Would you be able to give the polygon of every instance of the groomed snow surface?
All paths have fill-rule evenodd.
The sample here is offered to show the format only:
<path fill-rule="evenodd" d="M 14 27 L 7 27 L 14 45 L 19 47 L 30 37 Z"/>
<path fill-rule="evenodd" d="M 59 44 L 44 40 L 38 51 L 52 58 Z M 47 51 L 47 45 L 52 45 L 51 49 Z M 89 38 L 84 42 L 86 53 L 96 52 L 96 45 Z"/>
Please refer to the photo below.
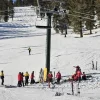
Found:
<path fill-rule="evenodd" d="M 13 20 L 10 18 L 8 22 L 4 23 L 0 23 L 0 70 L 4 70 L 5 78 L 5 85 L 12 85 L 17 86 L 17 76 L 19 72 L 24 72 L 28 71 L 30 75 L 32 71 L 35 71 L 35 80 L 38 81 L 39 74 L 40 68 L 45 68 L 46 58 L 46 30 L 44 29 L 38 29 L 34 26 L 37 24 L 42 25 L 46 25 L 46 19 L 41 20 L 41 18 L 37 18 L 37 17 L 34 11 L 36 9 L 33 7 L 15 7 L 15 12 Z M 71 29 L 68 29 L 68 34 L 66 38 L 65 39 L 64 35 L 57 34 L 56 35 L 54 30 L 52 30 L 51 41 L 51 66 L 50 68 L 52 72 L 56 71 L 54 72 L 60 71 L 63 77 L 64 76 L 70 75 L 74 74 L 75 70 L 74 66 L 80 65 L 82 72 L 85 72 L 86 74 L 91 73 L 100 73 L 100 29 L 97 29 L 93 30 L 93 34 L 91 35 L 84 35 L 84 37 L 79 39 L 79 35 L 75 35 Z M 65 83 L 61 85 L 55 85 L 55 88 L 48 88 L 47 84 L 40 84 L 42 83 L 27 86 L 23 87 L 7 88 L 0 86 L 0 100 L 100 100 L 100 75 L 98 74 L 93 74 L 93 79 L 85 82 L 82 82 L 79 84 L 80 88 L 80 93 L 81 94 L 77 95 L 77 87 L 78 83 L 74 83 L 75 96 L 66 94 L 71 92 L 71 83 L 69 82 Z M 94 62 L 94 66 L 96 66 L 96 61 L 98 69 L 96 70 L 92 70 L 92 61 Z M 31 47 L 32 50 L 31 55 L 28 54 L 28 47 Z M 56 92 L 62 93 L 61 94 L 61 96 L 55 96 Z M 85 32 L 89 33 L 90 32 L 86 31 Z"/>

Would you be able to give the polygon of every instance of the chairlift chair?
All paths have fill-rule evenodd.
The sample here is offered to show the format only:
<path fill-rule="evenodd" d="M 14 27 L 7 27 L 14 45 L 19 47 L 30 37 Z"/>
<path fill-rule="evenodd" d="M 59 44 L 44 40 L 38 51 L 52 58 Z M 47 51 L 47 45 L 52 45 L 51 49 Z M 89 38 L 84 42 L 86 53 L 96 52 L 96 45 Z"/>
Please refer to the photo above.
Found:
<path fill-rule="evenodd" d="M 38 24 L 37 25 L 37 21 L 39 21 L 39 23 L 42 19 L 38 20 L 37 19 L 35 23 L 36 28 L 47 29 L 51 29 L 52 27 L 45 25 L 40 24 L 42 25 Z"/>

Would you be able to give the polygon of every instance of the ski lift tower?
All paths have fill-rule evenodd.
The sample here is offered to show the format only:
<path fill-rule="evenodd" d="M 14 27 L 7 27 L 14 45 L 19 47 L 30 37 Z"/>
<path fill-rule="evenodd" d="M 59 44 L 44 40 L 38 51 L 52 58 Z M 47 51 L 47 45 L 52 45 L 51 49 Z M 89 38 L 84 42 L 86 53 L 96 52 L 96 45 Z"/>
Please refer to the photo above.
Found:
<path fill-rule="evenodd" d="M 36 28 L 47 29 L 47 42 L 46 55 L 46 62 L 47 74 L 47 76 L 50 71 L 50 56 L 51 42 L 51 16 L 54 14 L 59 14 L 59 11 L 56 11 L 56 8 L 52 9 L 54 10 L 46 9 L 45 7 L 45 10 L 41 10 L 42 7 L 41 6 L 39 3 L 39 0 L 37 0 L 37 2 L 40 14 L 41 13 L 45 13 L 47 16 L 47 26 L 44 26 L 36 25 Z M 62 2 L 59 0 L 41 0 L 44 1 L 49 2 L 56 1 L 54 2 L 58 1 L 56 2 Z"/>

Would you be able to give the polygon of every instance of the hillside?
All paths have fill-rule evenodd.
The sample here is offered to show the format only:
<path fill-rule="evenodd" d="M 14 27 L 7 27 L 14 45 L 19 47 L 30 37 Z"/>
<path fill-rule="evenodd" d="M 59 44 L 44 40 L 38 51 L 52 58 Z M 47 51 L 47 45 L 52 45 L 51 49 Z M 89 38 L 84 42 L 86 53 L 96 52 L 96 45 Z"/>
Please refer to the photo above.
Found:
<path fill-rule="evenodd" d="M 5 85 L 12 85 L 17 86 L 17 76 L 19 72 L 24 72 L 24 74 L 27 70 L 30 74 L 34 69 L 35 73 L 35 80 L 38 80 L 40 68 L 45 68 L 46 45 L 46 30 L 44 30 L 36 29 L 35 24 L 37 17 L 32 7 L 16 7 L 15 10 L 15 14 L 13 20 L 9 18 L 9 22 L 5 23 L 0 23 L 0 70 L 4 70 L 5 76 Z M 68 34 L 66 38 L 62 35 L 58 34 L 53 34 L 55 33 L 52 29 L 51 44 L 51 71 L 54 72 L 60 71 L 63 77 L 64 76 L 70 75 L 74 74 L 75 70 L 74 66 L 80 65 L 82 71 L 86 72 L 86 74 L 91 73 L 100 73 L 100 45 L 99 47 L 100 41 L 100 29 L 93 30 L 94 34 L 96 31 L 96 34 L 88 35 L 84 35 L 84 37 L 79 39 L 79 35 L 73 33 L 73 31 L 69 29 Z M 0 100 L 28 100 L 26 99 L 33 100 L 62 100 L 60 99 L 67 100 L 99 100 L 100 98 L 99 91 L 100 93 L 100 78 L 99 80 L 100 74 L 95 74 L 97 75 L 93 75 L 93 80 L 88 81 L 80 83 L 80 95 L 77 96 L 67 95 L 67 93 L 71 93 L 71 83 L 69 82 L 66 83 L 61 85 L 55 85 L 55 89 L 48 88 L 47 84 L 35 84 L 31 86 L 31 85 L 25 87 L 17 88 L 5 88 L 1 86 L 0 89 Z M 95 67 L 97 61 L 97 70 L 92 70 L 92 62 L 93 60 Z M 31 55 L 28 54 L 28 47 L 31 47 L 32 50 Z M 54 96 L 57 91 L 62 93 L 62 95 L 60 96 Z M 76 92 L 77 90 L 77 83 L 78 82 L 74 83 L 74 88 Z M 47 20 L 43 20 L 43 23 L 39 23 L 41 24 L 45 24 Z M 77 94 L 77 92 L 74 93 Z"/>

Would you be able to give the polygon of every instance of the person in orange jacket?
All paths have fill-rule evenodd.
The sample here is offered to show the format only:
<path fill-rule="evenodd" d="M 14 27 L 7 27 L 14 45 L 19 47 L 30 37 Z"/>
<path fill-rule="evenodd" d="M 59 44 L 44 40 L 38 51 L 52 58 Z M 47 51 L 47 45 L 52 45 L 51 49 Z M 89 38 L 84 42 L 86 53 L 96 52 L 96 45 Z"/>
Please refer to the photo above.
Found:
<path fill-rule="evenodd" d="M 60 83 L 61 77 L 61 73 L 58 71 L 56 75 L 58 85 Z"/>

